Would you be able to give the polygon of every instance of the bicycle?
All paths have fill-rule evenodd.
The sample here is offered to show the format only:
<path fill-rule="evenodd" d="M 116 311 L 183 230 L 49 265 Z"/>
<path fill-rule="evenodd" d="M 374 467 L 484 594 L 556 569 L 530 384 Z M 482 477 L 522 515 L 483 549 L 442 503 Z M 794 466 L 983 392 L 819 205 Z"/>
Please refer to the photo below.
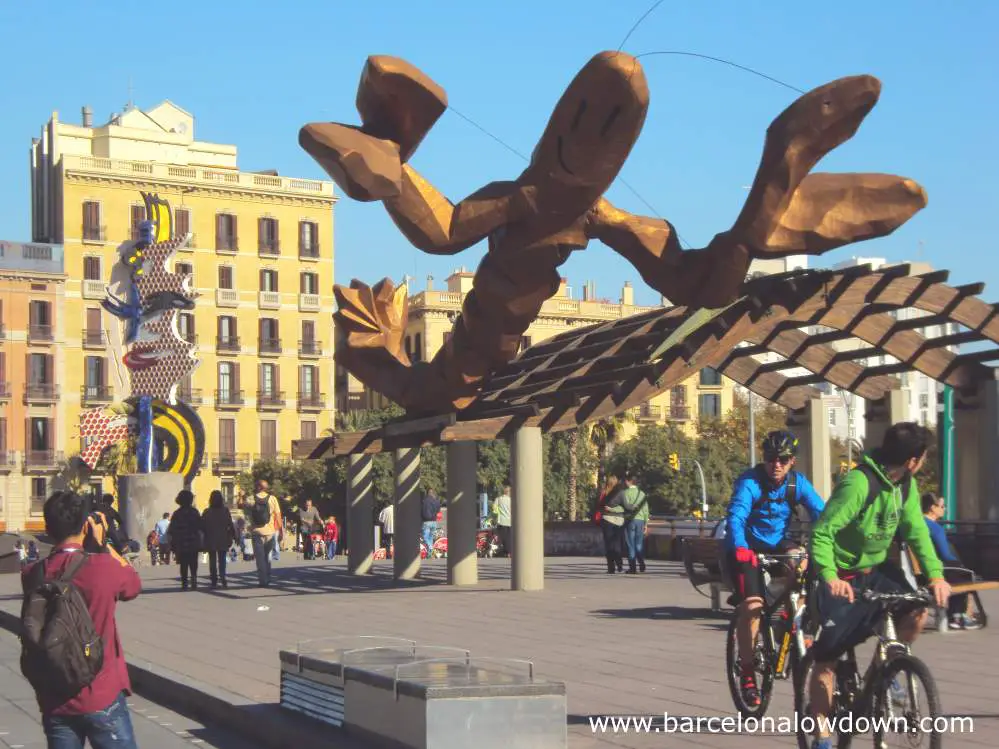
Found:
<path fill-rule="evenodd" d="M 794 573 L 794 580 L 771 602 L 765 601 L 760 617 L 754 656 L 754 670 L 760 695 L 760 704 L 756 706 L 746 705 L 740 683 L 741 675 L 737 634 L 738 614 L 733 615 L 729 625 L 726 646 L 726 667 L 729 686 L 735 706 L 744 717 L 762 718 L 768 709 L 775 680 L 787 680 L 794 672 L 796 666 L 805 655 L 811 643 L 811 626 L 807 618 L 806 607 L 802 602 L 807 593 L 808 579 L 807 571 L 799 567 Z M 761 570 L 780 565 L 782 560 L 804 561 L 809 557 L 803 550 L 781 555 L 757 555 Z"/>
<path fill-rule="evenodd" d="M 881 593 L 866 590 L 861 598 L 880 604 L 883 615 L 875 633 L 878 640 L 871 662 L 864 676 L 860 677 L 854 648 L 850 648 L 837 662 L 831 714 L 827 717 L 830 726 L 837 726 L 838 749 L 848 749 L 862 722 L 870 724 L 876 749 L 886 747 L 887 735 L 895 728 L 902 725 L 907 747 L 918 746 L 913 740 L 918 739 L 921 726 L 930 723 L 934 727 L 930 734 L 929 749 L 940 749 L 942 733 L 936 729 L 937 719 L 941 714 L 939 693 L 931 673 L 925 663 L 913 655 L 910 646 L 897 638 L 894 612 L 912 603 L 932 605 L 934 598 L 924 587 L 915 592 L 905 593 Z M 812 716 L 808 693 L 814 654 L 810 652 L 799 664 L 795 677 L 795 711 L 799 717 L 798 744 L 801 749 L 808 749 L 813 735 L 804 733 L 804 716 Z M 922 683 L 929 709 L 926 716 L 919 714 L 917 680 Z M 900 693 L 912 698 L 911 706 L 901 701 Z"/>

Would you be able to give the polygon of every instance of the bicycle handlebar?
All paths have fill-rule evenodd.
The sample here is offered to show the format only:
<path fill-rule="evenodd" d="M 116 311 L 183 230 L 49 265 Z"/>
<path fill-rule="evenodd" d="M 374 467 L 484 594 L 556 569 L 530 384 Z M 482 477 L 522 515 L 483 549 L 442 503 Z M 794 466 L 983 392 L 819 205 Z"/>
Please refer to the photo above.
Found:
<path fill-rule="evenodd" d="M 808 553 L 803 550 L 803 551 L 786 554 L 756 554 L 760 564 L 765 564 L 774 562 L 778 562 L 782 560 L 789 560 L 800 561 L 808 558 Z"/>
<path fill-rule="evenodd" d="M 880 602 L 890 604 L 907 602 L 924 603 L 928 604 L 934 602 L 934 596 L 925 588 L 919 588 L 916 592 L 886 593 L 867 590 L 862 595 L 863 600 L 870 602 Z"/>

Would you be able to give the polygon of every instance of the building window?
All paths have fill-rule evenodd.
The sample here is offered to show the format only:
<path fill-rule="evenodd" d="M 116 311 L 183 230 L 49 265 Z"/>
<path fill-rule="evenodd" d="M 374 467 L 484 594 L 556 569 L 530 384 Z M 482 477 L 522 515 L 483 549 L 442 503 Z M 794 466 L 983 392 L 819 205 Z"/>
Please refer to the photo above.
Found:
<path fill-rule="evenodd" d="M 86 331 L 89 343 L 92 336 L 99 342 L 102 329 L 102 317 L 100 308 L 86 308 Z"/>
<path fill-rule="evenodd" d="M 310 365 L 304 365 L 300 367 L 300 386 L 302 397 L 311 397 L 317 395 L 317 367 Z"/>
<path fill-rule="evenodd" d="M 302 338 L 303 344 L 314 344 L 315 340 L 315 322 L 312 320 L 304 320 L 302 323 Z"/>
<path fill-rule="evenodd" d="M 146 210 L 144 205 L 132 205 L 130 208 L 130 223 L 131 241 L 137 241 L 140 239 L 141 225 L 146 219 Z"/>
<path fill-rule="evenodd" d="M 709 367 L 705 367 L 700 372 L 700 386 L 721 386 L 721 376 L 719 372 Z"/>
<path fill-rule="evenodd" d="M 83 265 L 84 279 L 95 281 L 101 280 L 101 257 L 87 256 L 83 258 L 84 263 Z"/>
<path fill-rule="evenodd" d="M 260 218 L 258 221 L 258 249 L 261 254 L 279 254 L 278 220 L 273 218 Z"/>
<path fill-rule="evenodd" d="M 699 418 L 721 418 L 721 396 L 717 394 L 701 394 L 699 397 Z"/>
<path fill-rule="evenodd" d="M 277 392 L 277 379 L 278 377 L 276 364 L 268 363 L 260 364 L 260 390 L 262 395 L 274 398 Z"/>
<path fill-rule="evenodd" d="M 307 221 L 299 221 L 299 252 L 301 256 L 308 257 L 318 257 L 319 253 L 318 228 L 318 223 Z"/>
<path fill-rule="evenodd" d="M 218 363 L 218 380 L 219 400 L 224 403 L 230 402 L 234 394 L 235 388 L 235 364 L 232 362 L 224 361 Z"/>
<path fill-rule="evenodd" d="M 83 201 L 83 224 L 82 237 L 84 241 L 102 241 L 104 237 L 101 225 L 101 207 L 99 202 L 95 201 Z"/>
<path fill-rule="evenodd" d="M 36 511 L 40 514 L 42 512 L 43 504 L 47 498 L 47 479 L 43 477 L 31 478 L 31 487 L 32 511 Z"/>
<path fill-rule="evenodd" d="M 221 213 L 216 215 L 216 250 L 229 251 L 238 251 L 237 230 L 237 217 L 234 215 Z"/>
<path fill-rule="evenodd" d="M 831 407 L 829 410 L 829 425 L 835 427 L 837 422 L 836 409 Z"/>
<path fill-rule="evenodd" d="M 29 304 L 29 337 L 50 337 L 52 330 L 51 304 L 46 301 L 32 300 Z"/>
<path fill-rule="evenodd" d="M 85 383 L 89 396 L 93 397 L 97 395 L 97 389 L 101 388 L 106 380 L 106 360 L 102 357 L 89 356 L 85 358 Z"/>
<path fill-rule="evenodd" d="M 303 421 L 301 424 L 301 439 L 306 440 L 312 440 L 316 439 L 317 429 L 317 423 L 314 421 Z"/>
<path fill-rule="evenodd" d="M 280 351 L 280 340 L 278 320 L 271 318 L 261 318 L 259 321 L 259 347 L 261 351 L 274 353 Z"/>
<path fill-rule="evenodd" d="M 0 417 L 0 461 L 6 460 L 7 446 L 7 417 Z M 1 496 L 0 500 L 2 500 Z"/>
<path fill-rule="evenodd" d="M 191 263 L 183 262 L 177 262 L 174 266 L 175 273 L 183 277 L 188 276 L 192 277 L 192 284 L 193 282 L 193 266 Z"/>
<path fill-rule="evenodd" d="M 236 433 L 235 426 L 236 424 L 234 419 L 221 419 L 218 421 L 219 427 L 219 454 L 229 456 L 234 455 L 236 450 Z"/>
<path fill-rule="evenodd" d="M 218 345 L 223 346 L 235 346 L 238 340 L 237 333 L 237 321 L 235 317 L 229 316 L 221 316 L 217 318 L 218 334 Z"/>
<path fill-rule="evenodd" d="M 310 272 L 304 272 L 300 274 L 300 293 L 316 295 L 319 293 L 318 280 L 318 274 Z"/>
<path fill-rule="evenodd" d="M 220 265 L 218 269 L 219 287 L 221 289 L 231 290 L 234 288 L 233 283 L 233 270 L 232 266 Z"/>
<path fill-rule="evenodd" d="M 929 395 L 925 393 L 921 393 L 919 396 L 919 408 L 924 409 L 928 409 L 929 405 Z"/>
<path fill-rule="evenodd" d="M 260 291 L 265 292 L 278 292 L 278 271 L 271 269 L 264 269 L 260 271 Z"/>
<path fill-rule="evenodd" d="M 50 419 L 46 417 L 32 417 L 29 421 L 29 449 L 34 452 L 42 452 L 51 449 L 51 430 Z"/>
<path fill-rule="evenodd" d="M 220 488 L 225 504 L 230 507 L 234 506 L 235 500 L 235 483 L 231 480 L 224 480 L 220 482 Z"/>
<path fill-rule="evenodd" d="M 189 233 L 191 224 L 190 219 L 190 210 L 185 208 L 176 208 L 174 211 L 174 234 L 179 237 L 183 237 Z"/>
<path fill-rule="evenodd" d="M 186 312 L 180 312 L 177 317 L 177 322 L 178 332 L 182 339 L 190 343 L 195 343 L 195 332 L 194 317 L 193 313 Z"/>
<path fill-rule="evenodd" d="M 261 454 L 265 457 L 274 457 L 277 453 L 277 422 L 273 420 L 262 420 L 260 423 L 260 436 Z"/>
<path fill-rule="evenodd" d="M 47 354 L 39 354 L 33 353 L 29 355 L 28 385 L 41 385 L 52 384 L 53 380 L 53 369 L 52 356 Z"/>

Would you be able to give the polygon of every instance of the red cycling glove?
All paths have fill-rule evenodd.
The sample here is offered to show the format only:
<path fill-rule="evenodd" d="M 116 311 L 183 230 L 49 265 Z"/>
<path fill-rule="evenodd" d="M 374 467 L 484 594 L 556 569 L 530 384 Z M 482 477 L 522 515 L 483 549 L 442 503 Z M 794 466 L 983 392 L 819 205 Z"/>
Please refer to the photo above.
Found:
<path fill-rule="evenodd" d="M 735 558 L 738 563 L 749 563 L 754 567 L 758 566 L 758 557 L 751 549 L 740 547 L 735 549 Z"/>

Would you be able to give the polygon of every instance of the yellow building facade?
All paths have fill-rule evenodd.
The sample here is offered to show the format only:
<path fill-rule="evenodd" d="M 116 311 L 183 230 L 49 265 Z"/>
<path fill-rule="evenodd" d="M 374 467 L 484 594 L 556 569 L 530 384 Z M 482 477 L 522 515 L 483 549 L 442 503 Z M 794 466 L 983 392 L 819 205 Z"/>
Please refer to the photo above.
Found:
<path fill-rule="evenodd" d="M 733 406 L 733 382 L 710 369 L 706 370 L 632 410 L 620 433 L 627 440 L 642 423 L 674 423 L 692 436 L 700 416 L 724 416 Z M 446 289 L 433 290 L 432 279 L 428 279 L 427 290 L 409 296 L 409 316 L 405 341 L 406 351 L 412 361 L 429 361 L 445 343 L 461 310 L 465 295 L 471 290 L 474 274 L 460 268 L 446 279 Z M 591 284 L 584 285 L 582 299 L 573 299 L 567 279 L 563 279 L 557 295 L 544 303 L 540 314 L 523 336 L 522 350 L 571 329 L 639 314 L 656 308 L 634 304 L 634 287 L 626 283 L 618 300 L 597 299 Z M 383 407 L 388 403 L 384 397 L 368 389 L 342 368 L 338 373 L 338 409 L 344 411 Z"/>
<path fill-rule="evenodd" d="M 199 366 L 179 388 L 178 397 L 195 407 L 205 427 L 205 461 L 192 486 L 199 504 L 205 504 L 212 488 L 233 497 L 235 476 L 259 458 L 288 456 L 292 439 L 316 437 L 333 425 L 333 210 L 335 199 L 332 182 L 291 178 L 272 171 L 248 173 L 238 170 L 236 146 L 195 141 L 193 116 L 168 101 L 146 112 L 132 107 L 95 128 L 85 108 L 80 125 L 61 122 L 55 113 L 31 148 L 33 240 L 63 245 L 66 279 L 61 311 L 65 336 L 58 355 L 63 372 L 60 428 L 68 456 L 80 451 L 76 429 L 81 411 L 118 402 L 131 395 L 128 371 L 122 363 L 124 325 L 100 306 L 108 285 L 114 293 L 123 268 L 118 263 L 120 248 L 137 237 L 138 226 L 146 217 L 140 191 L 156 193 L 172 205 L 176 234 L 191 233 L 190 246 L 174 254 L 174 270 L 189 275 L 198 296 L 194 310 L 178 315 L 178 333 L 195 343 Z"/>

